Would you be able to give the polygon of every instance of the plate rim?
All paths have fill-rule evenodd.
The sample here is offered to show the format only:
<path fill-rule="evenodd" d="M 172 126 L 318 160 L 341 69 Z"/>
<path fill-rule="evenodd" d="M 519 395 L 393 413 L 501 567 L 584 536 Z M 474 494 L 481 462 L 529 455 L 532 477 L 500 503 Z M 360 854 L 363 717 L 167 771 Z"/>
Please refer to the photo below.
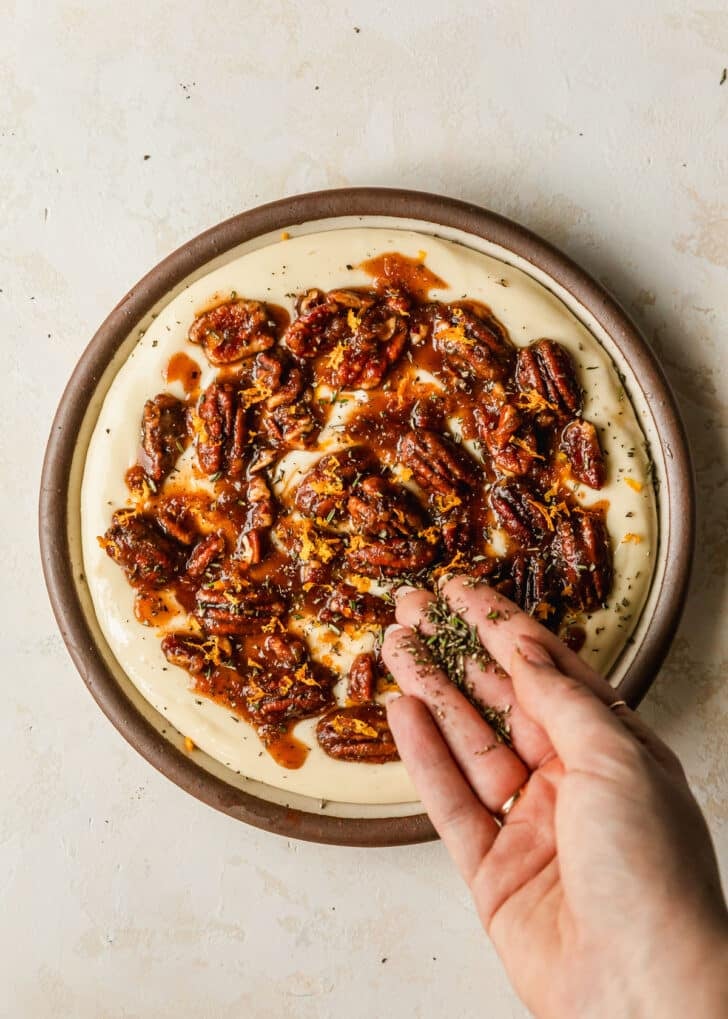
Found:
<path fill-rule="evenodd" d="M 475 204 L 431 193 L 398 188 L 350 187 L 298 194 L 246 210 L 202 232 L 164 258 L 128 291 L 99 327 L 79 359 L 58 403 L 44 456 L 39 497 L 39 533 L 43 573 L 54 615 L 72 660 L 98 706 L 129 744 L 160 772 L 201 801 L 253 826 L 288 837 L 319 843 L 365 847 L 406 845 L 438 838 L 427 814 L 374 818 L 348 818 L 310 812 L 262 799 L 212 774 L 168 741 L 126 696 L 107 665 L 95 641 L 80 600 L 69 544 L 70 471 L 78 433 L 89 401 L 119 347 L 150 310 L 190 274 L 247 240 L 303 223 L 358 215 L 418 220 L 463 231 L 496 244 L 528 261 L 563 287 L 593 315 L 628 361 L 657 428 L 664 455 L 665 471 L 657 498 L 666 500 L 668 532 L 658 534 L 669 566 L 661 579 L 652 620 L 618 688 L 619 696 L 635 707 L 645 695 L 671 645 L 687 596 L 695 534 L 694 478 L 687 437 L 677 402 L 656 356 L 619 302 L 572 259 L 521 224 Z"/>

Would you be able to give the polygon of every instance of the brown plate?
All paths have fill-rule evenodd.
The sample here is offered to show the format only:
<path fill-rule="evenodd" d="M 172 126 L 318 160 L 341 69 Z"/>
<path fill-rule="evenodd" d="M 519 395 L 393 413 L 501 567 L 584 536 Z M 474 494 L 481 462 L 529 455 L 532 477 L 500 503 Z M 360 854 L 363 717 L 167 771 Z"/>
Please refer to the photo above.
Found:
<path fill-rule="evenodd" d="M 425 233 L 484 239 L 502 249 L 496 257 L 516 263 L 556 292 L 576 302 L 606 338 L 625 375 L 625 384 L 651 447 L 658 482 L 659 546 L 651 593 L 631 645 L 616 663 L 617 695 L 634 706 L 643 698 L 668 650 L 678 622 L 687 589 L 694 537 L 694 499 L 692 471 L 685 434 L 672 393 L 651 350 L 617 302 L 597 283 L 563 254 L 524 228 L 490 211 L 441 196 L 397 189 L 353 188 L 305 194 L 258 207 L 217 225 L 184 245 L 145 276 L 107 317 L 82 356 L 60 401 L 46 451 L 40 494 L 40 536 L 44 574 L 54 612 L 71 657 L 99 706 L 128 742 L 165 775 L 203 801 L 245 822 L 286 836 L 334 844 L 365 846 L 397 845 L 429 840 L 437 836 L 426 815 L 379 807 L 379 817 L 358 806 L 322 803 L 241 779 L 203 753 L 188 755 L 182 751 L 182 736 L 142 698 L 123 673 L 100 633 L 84 577 L 80 549 L 80 487 L 88 440 L 109 384 L 131 350 L 139 327 L 189 281 L 223 261 L 234 248 L 251 239 L 293 228 L 297 234 L 333 226 L 382 225 L 419 229 Z"/>

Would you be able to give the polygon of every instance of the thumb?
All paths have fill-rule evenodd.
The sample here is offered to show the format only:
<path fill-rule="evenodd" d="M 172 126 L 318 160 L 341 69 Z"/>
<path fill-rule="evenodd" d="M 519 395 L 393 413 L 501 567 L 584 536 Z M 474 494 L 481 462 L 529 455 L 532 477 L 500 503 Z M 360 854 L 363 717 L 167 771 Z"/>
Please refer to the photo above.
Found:
<path fill-rule="evenodd" d="M 555 751 L 566 767 L 592 770 L 607 756 L 618 756 L 630 740 L 626 730 L 604 702 L 585 685 L 559 671 L 547 651 L 536 640 L 521 636 L 511 659 L 510 672 L 517 700 L 522 708 L 547 734 Z"/>

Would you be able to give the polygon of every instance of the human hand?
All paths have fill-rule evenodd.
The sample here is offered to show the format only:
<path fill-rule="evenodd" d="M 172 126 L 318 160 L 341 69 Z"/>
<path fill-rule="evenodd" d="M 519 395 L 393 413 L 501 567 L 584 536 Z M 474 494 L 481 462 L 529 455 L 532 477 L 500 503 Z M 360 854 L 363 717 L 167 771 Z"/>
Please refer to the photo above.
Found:
<path fill-rule="evenodd" d="M 391 627 L 381 653 L 404 695 L 388 705 L 389 720 L 399 751 L 434 825 L 469 886 L 483 924 L 495 944 L 517 993 L 538 1018 L 624 1017 L 728 1017 L 728 918 L 709 832 L 677 758 L 626 705 L 609 710 L 616 696 L 609 684 L 540 624 L 486 585 L 456 577 L 443 584 L 442 595 L 452 611 L 474 627 L 493 663 L 466 665 L 465 684 L 477 702 L 508 710 L 512 748 L 499 741 L 476 709 L 433 662 L 422 637 L 433 630 L 425 612 L 433 594 L 404 588 L 397 599 L 398 628 Z M 496 818 L 510 799 L 512 805 L 501 827 Z"/>

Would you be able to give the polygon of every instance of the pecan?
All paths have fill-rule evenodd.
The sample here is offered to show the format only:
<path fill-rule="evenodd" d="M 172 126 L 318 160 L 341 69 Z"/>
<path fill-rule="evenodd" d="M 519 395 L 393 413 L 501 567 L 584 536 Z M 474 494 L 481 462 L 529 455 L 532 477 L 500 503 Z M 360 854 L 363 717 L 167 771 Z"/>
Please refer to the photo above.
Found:
<path fill-rule="evenodd" d="M 554 544 L 555 560 L 565 584 L 562 594 L 574 606 L 584 611 L 594 611 L 603 605 L 610 591 L 612 579 L 612 551 L 603 516 L 597 512 L 575 511 L 568 517 L 561 520 L 556 530 Z"/>
<path fill-rule="evenodd" d="M 557 342 L 549 339 L 541 339 L 520 350 L 517 357 L 515 380 L 519 389 L 537 412 L 537 419 L 540 424 L 548 425 L 558 418 L 571 417 L 578 413 L 582 406 L 582 392 L 577 380 L 574 362 L 567 350 Z"/>
<path fill-rule="evenodd" d="M 385 708 L 378 704 L 363 704 L 346 707 L 334 707 L 319 720 L 316 729 L 317 739 L 322 748 L 329 756 L 341 760 L 381 764 L 399 759 L 395 743 L 387 722 Z"/>
<path fill-rule="evenodd" d="M 269 395 L 263 400 L 258 429 L 272 444 L 298 448 L 303 448 L 314 440 L 320 428 L 312 409 L 308 392 L 308 385 L 303 369 L 295 364 L 284 349 L 260 353 L 255 362 L 253 376 L 261 391 Z"/>
<path fill-rule="evenodd" d="M 156 507 L 155 514 L 158 523 L 167 535 L 184 545 L 191 546 L 198 540 L 199 536 L 194 520 L 184 496 L 173 496 L 160 500 Z"/>
<path fill-rule="evenodd" d="M 186 575 L 193 580 L 201 579 L 214 561 L 220 558 L 225 553 L 225 541 L 223 535 L 214 533 L 206 536 L 196 544 L 187 561 L 186 568 Z"/>
<path fill-rule="evenodd" d="M 247 435 L 245 407 L 236 382 L 214 382 L 204 393 L 197 409 L 200 426 L 197 443 L 198 460 L 202 469 L 208 476 L 224 473 L 233 478 L 239 477 L 243 470 Z"/>
<path fill-rule="evenodd" d="M 285 724 L 297 719 L 319 714 L 331 703 L 335 676 L 327 670 L 311 662 L 306 647 L 301 640 L 290 636 L 270 635 L 265 638 L 256 658 L 249 658 L 241 668 L 242 680 L 241 690 L 246 707 L 263 741 L 275 738 Z"/>
<path fill-rule="evenodd" d="M 345 510 L 350 490 L 356 485 L 371 462 L 371 455 L 364 448 L 355 447 L 349 448 L 325 455 L 317 461 L 313 469 L 306 474 L 298 486 L 295 497 L 295 505 L 304 515 L 330 523 L 335 520 L 341 520 Z"/>
<path fill-rule="evenodd" d="M 275 520 L 275 503 L 267 482 L 261 474 L 254 474 L 247 483 L 247 508 L 245 522 L 240 538 L 240 549 L 249 563 L 256 564 L 260 562 L 262 557 L 263 541 L 265 533 L 273 524 Z"/>
<path fill-rule="evenodd" d="M 441 497 L 441 501 L 449 501 L 460 494 L 475 482 L 476 464 L 447 437 L 425 429 L 406 433 L 399 444 L 399 461 L 410 469 L 417 484 L 429 494 Z"/>
<path fill-rule="evenodd" d="M 347 695 L 350 702 L 361 704 L 374 701 L 377 677 L 375 656 L 370 653 L 362 653 L 355 657 L 350 668 L 347 687 Z"/>
<path fill-rule="evenodd" d="M 538 543 L 543 537 L 548 526 L 544 512 L 539 508 L 541 504 L 534 493 L 520 482 L 510 480 L 497 482 L 492 487 L 490 495 L 490 503 L 497 517 L 509 535 L 517 540 L 522 547 L 527 547 Z"/>
<path fill-rule="evenodd" d="M 519 605 L 523 610 L 539 619 L 547 625 L 557 622 L 557 595 L 552 564 L 541 555 L 517 554 L 505 567 L 505 578 L 496 585 L 497 589 Z"/>
<path fill-rule="evenodd" d="M 423 529 L 424 517 L 421 508 L 412 494 L 402 486 L 394 486 L 381 476 L 373 475 L 362 479 L 349 497 L 347 503 L 347 509 L 355 533 L 386 538 L 397 536 L 406 537 Z"/>
<path fill-rule="evenodd" d="M 346 554 L 349 567 L 356 572 L 372 577 L 385 576 L 394 577 L 407 573 L 415 573 L 431 564 L 436 555 L 436 547 L 422 539 L 392 538 L 387 540 L 358 544 L 349 548 Z"/>
<path fill-rule="evenodd" d="M 275 323 L 271 320 L 264 304 L 254 301 L 235 299 L 224 303 L 196 317 L 187 335 L 191 342 L 201 344 L 210 363 L 217 366 L 231 364 L 260 351 L 270 348 L 275 343 Z"/>
<path fill-rule="evenodd" d="M 367 592 L 359 592 L 352 584 L 340 583 L 334 587 L 319 614 L 319 618 L 324 622 L 353 621 L 360 624 L 369 623 L 385 625 L 393 621 L 393 606 L 379 597 Z"/>
<path fill-rule="evenodd" d="M 595 489 L 601 489 L 606 479 L 606 467 L 596 428 L 591 422 L 577 418 L 570 422 L 562 431 L 560 448 L 568 458 L 574 479 Z"/>
<path fill-rule="evenodd" d="M 433 318 L 432 333 L 433 345 L 446 355 L 448 367 L 458 375 L 486 382 L 502 380 L 510 374 L 515 356 L 515 351 L 505 331 L 493 317 L 484 309 L 479 313 L 472 309 L 454 305 L 437 305 Z"/>
<path fill-rule="evenodd" d="M 172 469 L 188 441 L 186 418 L 186 409 L 184 403 L 170 394 L 162 393 L 145 403 L 142 418 L 140 463 L 149 479 L 156 485 L 162 482 Z"/>
<path fill-rule="evenodd" d="M 209 586 L 197 590 L 195 616 L 207 634 L 230 636 L 243 635 L 260 631 L 275 619 L 285 614 L 287 607 L 279 592 L 265 586 L 253 587 L 241 587 L 233 582 L 227 582 L 222 579 Z"/>
<path fill-rule="evenodd" d="M 435 395 L 431 395 L 423 399 L 417 400 L 411 409 L 410 420 L 411 425 L 414 430 L 425 429 L 436 432 L 441 432 L 445 429 L 446 410 L 443 398 Z"/>
<path fill-rule="evenodd" d="M 193 674 L 199 673 L 223 655 L 229 660 L 232 653 L 231 643 L 225 638 L 216 638 L 212 641 L 190 636 L 184 633 L 172 633 L 165 636 L 161 643 L 161 649 L 170 663 L 184 669 Z"/>
<path fill-rule="evenodd" d="M 159 588 L 166 585 L 180 572 L 184 559 L 184 551 L 178 543 L 163 533 L 153 518 L 126 510 L 114 512 L 111 525 L 100 542 L 108 555 L 122 567 L 130 584 L 138 588 Z"/>
<path fill-rule="evenodd" d="M 382 297 L 335 290 L 324 296 L 320 291 L 310 291 L 299 304 L 299 316 L 288 328 L 285 335 L 286 345 L 299 357 L 310 358 L 329 351 L 330 357 L 322 367 L 323 377 L 337 388 L 373 388 L 380 384 L 388 370 L 400 356 L 407 341 L 406 298 L 397 292 L 388 293 Z"/>
<path fill-rule="evenodd" d="M 537 449 L 535 434 L 522 415 L 513 405 L 505 404 L 501 409 L 494 428 L 488 428 L 486 424 L 486 415 L 477 407 L 473 413 L 480 436 L 497 468 L 506 473 L 518 476 L 528 473 L 536 460 L 540 459 Z"/>

